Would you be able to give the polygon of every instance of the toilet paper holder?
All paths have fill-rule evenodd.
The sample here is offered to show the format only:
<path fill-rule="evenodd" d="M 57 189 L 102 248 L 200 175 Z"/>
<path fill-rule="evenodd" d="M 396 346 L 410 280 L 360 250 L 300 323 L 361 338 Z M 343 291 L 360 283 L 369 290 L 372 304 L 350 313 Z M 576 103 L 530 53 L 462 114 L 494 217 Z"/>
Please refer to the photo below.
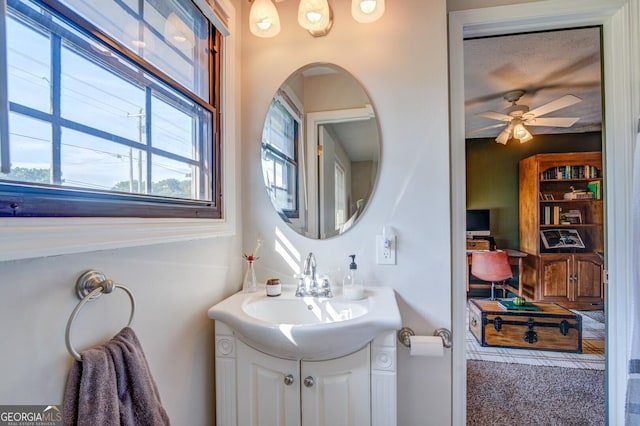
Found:
<path fill-rule="evenodd" d="M 407 327 L 403 327 L 397 332 L 398 339 L 403 345 L 409 348 L 411 347 L 410 336 L 415 336 L 414 332 L 411 328 Z M 445 328 L 439 328 L 434 331 L 433 335 L 441 337 L 443 344 L 444 348 L 452 348 L 451 331 Z"/>

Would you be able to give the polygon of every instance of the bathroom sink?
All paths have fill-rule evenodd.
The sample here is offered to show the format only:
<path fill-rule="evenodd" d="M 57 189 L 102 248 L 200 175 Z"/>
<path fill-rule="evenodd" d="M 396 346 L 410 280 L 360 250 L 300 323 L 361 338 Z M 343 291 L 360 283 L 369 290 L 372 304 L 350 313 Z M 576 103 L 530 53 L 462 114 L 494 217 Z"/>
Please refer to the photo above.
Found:
<path fill-rule="evenodd" d="M 383 333 L 401 328 L 401 319 L 393 289 L 386 287 L 366 287 L 364 299 L 352 301 L 341 297 L 341 293 L 337 290 L 334 298 L 312 297 L 296 297 L 293 290 L 285 287 L 280 297 L 266 297 L 264 290 L 253 293 L 237 293 L 210 308 L 207 314 L 210 318 L 224 323 L 233 330 L 237 337 L 248 345 L 266 353 L 283 358 L 312 360 L 329 359 L 352 353 Z"/>
<path fill-rule="evenodd" d="M 323 298 L 297 297 L 282 299 L 262 298 L 248 301 L 242 305 L 243 312 L 258 320 L 269 323 L 295 325 L 329 323 L 350 320 L 366 314 L 368 310 L 367 304 Z"/>

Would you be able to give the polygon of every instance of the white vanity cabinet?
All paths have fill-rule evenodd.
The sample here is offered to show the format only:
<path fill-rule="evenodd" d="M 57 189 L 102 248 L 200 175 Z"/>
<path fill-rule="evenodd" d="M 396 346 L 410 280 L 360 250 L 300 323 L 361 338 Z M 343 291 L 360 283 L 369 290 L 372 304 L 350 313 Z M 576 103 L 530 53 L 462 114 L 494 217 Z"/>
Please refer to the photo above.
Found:
<path fill-rule="evenodd" d="M 216 421 L 218 426 L 396 426 L 396 388 L 395 331 L 380 337 L 356 352 L 331 360 L 289 360 L 269 355 L 255 349 L 236 338 L 229 327 L 216 321 Z"/>
<path fill-rule="evenodd" d="M 239 341 L 236 341 L 237 363 L 238 424 L 250 426 L 292 426 L 296 425 L 313 426 L 325 426 L 334 425 L 357 426 L 370 424 L 370 345 L 354 353 L 337 359 L 322 361 L 297 361 L 281 359 L 262 353 Z"/>

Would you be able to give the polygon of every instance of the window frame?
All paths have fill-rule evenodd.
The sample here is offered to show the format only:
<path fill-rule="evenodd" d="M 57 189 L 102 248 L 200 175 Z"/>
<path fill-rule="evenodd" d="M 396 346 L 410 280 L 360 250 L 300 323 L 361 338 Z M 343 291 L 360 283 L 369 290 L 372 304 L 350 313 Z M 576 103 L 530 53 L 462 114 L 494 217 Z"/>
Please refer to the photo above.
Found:
<path fill-rule="evenodd" d="M 108 35 L 102 32 L 91 23 L 63 4 L 54 0 L 34 0 L 41 6 L 53 12 L 63 21 L 88 37 L 103 43 L 115 51 L 131 64 L 165 84 L 179 96 L 183 96 L 211 113 L 211 126 L 212 142 L 205 141 L 209 148 L 209 158 L 201 161 L 210 162 L 210 173 L 205 176 L 211 191 L 211 200 L 192 200 L 105 191 L 96 191 L 52 185 L 36 185 L 0 182 L 0 195 L 4 201 L 0 204 L 0 216 L 17 217 L 133 217 L 160 218 L 222 218 L 222 210 L 220 153 L 221 113 L 220 103 L 221 75 L 220 68 L 221 34 L 208 16 L 210 30 L 212 34 L 209 38 L 209 64 L 212 80 L 209 86 L 208 100 L 200 98 L 152 64 L 137 55 Z M 151 153 L 153 148 L 147 146 L 146 151 Z M 14 108 L 10 106 L 10 111 L 15 112 Z"/>
<path fill-rule="evenodd" d="M 239 46 L 238 28 L 240 28 L 235 8 L 229 0 L 216 0 L 215 9 L 204 0 L 192 0 L 217 28 L 221 32 L 219 41 L 225 54 L 220 59 L 221 94 L 218 103 L 226 113 L 220 117 L 223 134 L 219 133 L 220 141 L 219 165 L 222 178 L 218 183 L 224 196 L 221 219 L 119 218 L 71 218 L 61 217 L 51 218 L 0 217 L 0 261 L 23 259 L 90 252 L 96 250 L 117 249 L 155 244 L 180 242 L 211 238 L 222 238 L 237 235 L 239 219 L 237 205 L 240 162 L 235 141 L 240 133 L 239 122 L 239 91 L 237 77 Z M 6 5 L 6 0 L 0 0 L 1 5 Z"/>
<path fill-rule="evenodd" d="M 262 141 L 261 147 L 264 151 L 263 155 L 267 154 L 272 157 L 275 165 L 276 161 L 285 169 L 289 166 L 292 170 L 291 177 L 291 184 L 292 188 L 287 188 L 287 194 L 291 194 L 293 198 L 293 209 L 288 209 L 274 205 L 274 207 L 289 219 L 300 219 L 300 192 L 299 188 L 300 162 L 300 150 L 302 121 L 300 115 L 291 101 L 283 90 L 272 100 L 272 104 L 276 102 L 288 113 L 294 124 L 292 146 L 293 144 L 293 158 L 279 150 L 275 145 Z M 268 190 L 272 190 L 265 181 Z M 264 168 L 264 163 L 261 167 Z"/>

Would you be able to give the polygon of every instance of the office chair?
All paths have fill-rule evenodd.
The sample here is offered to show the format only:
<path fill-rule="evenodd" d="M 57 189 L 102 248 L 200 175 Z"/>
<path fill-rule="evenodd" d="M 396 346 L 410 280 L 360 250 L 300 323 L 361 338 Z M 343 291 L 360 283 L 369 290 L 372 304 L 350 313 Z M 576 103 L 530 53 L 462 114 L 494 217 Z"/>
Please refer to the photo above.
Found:
<path fill-rule="evenodd" d="M 491 296 L 489 300 L 496 300 L 495 294 L 496 282 L 504 281 L 513 277 L 511 266 L 509 263 L 507 252 L 499 250 L 491 251 L 484 250 L 472 251 L 472 259 L 471 274 L 484 281 L 491 282 Z M 502 286 L 503 296 L 505 292 Z"/>

